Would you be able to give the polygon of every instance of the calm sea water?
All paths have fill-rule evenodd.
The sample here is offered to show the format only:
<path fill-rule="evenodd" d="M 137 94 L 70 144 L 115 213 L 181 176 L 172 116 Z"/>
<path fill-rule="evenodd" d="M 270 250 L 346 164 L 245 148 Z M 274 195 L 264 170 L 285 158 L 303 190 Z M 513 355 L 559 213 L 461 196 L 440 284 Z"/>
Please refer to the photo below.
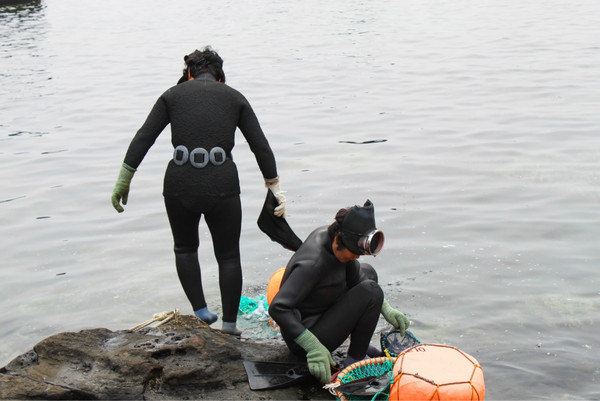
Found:
<path fill-rule="evenodd" d="M 226 1 L 222 2 L 90 1 L 36 1 L 20 7 L 0 6 L 0 295 L 0 366 L 55 332 L 92 327 L 127 328 L 160 311 L 176 308 L 191 312 L 175 274 L 170 233 L 161 196 L 162 175 L 171 153 L 169 129 L 161 135 L 135 175 L 126 212 L 118 215 L 108 201 L 126 147 L 157 97 L 179 79 L 184 54 L 209 43 L 223 55 L 228 83 L 245 94 L 253 105 L 274 150 L 289 203 L 290 223 L 302 238 L 318 225 L 329 224 L 338 208 L 372 199 L 378 221 L 388 238 L 385 251 L 373 260 L 388 299 L 411 316 L 414 332 L 425 341 L 455 344 L 479 359 L 485 371 L 489 399 L 600 399 L 600 4 L 596 1 L 328 1 Z M 240 135 L 234 152 L 242 183 L 244 216 L 242 242 L 245 294 L 257 295 L 272 271 L 286 262 L 290 254 L 269 241 L 255 225 L 265 192 L 253 155 Z M 208 231 L 201 226 L 201 265 L 210 307 L 219 309 L 216 267 Z M 374 139 L 387 142 L 359 145 L 339 142 Z"/>

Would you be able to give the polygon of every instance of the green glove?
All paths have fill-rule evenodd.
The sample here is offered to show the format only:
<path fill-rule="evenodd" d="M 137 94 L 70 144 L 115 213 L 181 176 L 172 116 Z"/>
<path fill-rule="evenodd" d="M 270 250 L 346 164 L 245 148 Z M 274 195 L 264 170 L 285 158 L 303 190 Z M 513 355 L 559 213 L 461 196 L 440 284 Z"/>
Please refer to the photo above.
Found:
<path fill-rule="evenodd" d="M 385 299 L 382 305 L 381 313 L 384 317 L 387 322 L 389 323 L 403 335 L 409 326 L 410 322 L 406 316 L 398 310 L 393 308 Z"/>
<path fill-rule="evenodd" d="M 122 199 L 123 206 L 127 204 L 129 190 L 131 181 L 136 170 L 123 162 L 117 181 L 113 190 L 111 199 L 113 207 L 120 213 L 124 211 L 124 210 L 120 203 Z"/>
<path fill-rule="evenodd" d="M 310 373 L 322 383 L 328 383 L 331 379 L 331 368 L 334 364 L 331 354 L 327 348 L 321 343 L 313 333 L 306 329 L 294 341 L 307 352 L 307 362 Z"/>

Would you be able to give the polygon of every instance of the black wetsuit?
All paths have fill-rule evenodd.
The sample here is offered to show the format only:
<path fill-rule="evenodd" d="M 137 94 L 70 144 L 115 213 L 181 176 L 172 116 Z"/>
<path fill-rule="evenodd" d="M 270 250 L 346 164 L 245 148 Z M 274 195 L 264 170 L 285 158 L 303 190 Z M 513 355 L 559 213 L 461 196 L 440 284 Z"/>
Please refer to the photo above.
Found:
<path fill-rule="evenodd" d="M 348 355 L 356 359 L 361 359 L 365 356 L 379 317 L 383 300 L 383 293 L 377 282 L 377 275 L 371 266 L 354 261 L 347 263 L 340 262 L 333 253 L 331 240 L 325 226 L 313 231 L 287 264 L 280 289 L 269 307 L 269 313 L 280 327 L 283 337 L 291 351 L 301 355 L 303 351 L 293 340 L 307 328 L 332 352 L 351 335 L 351 341 Z"/>
<path fill-rule="evenodd" d="M 229 322 L 236 321 L 242 284 L 239 245 L 241 223 L 240 190 L 237 168 L 231 156 L 236 128 L 240 128 L 255 156 L 264 179 L 277 178 L 275 159 L 268 142 L 250 105 L 243 95 L 234 89 L 216 81 L 211 74 L 203 74 L 198 78 L 173 86 L 160 96 L 143 125 L 133 139 L 126 154 L 124 163 L 136 169 L 167 123 L 171 125 L 173 147 L 183 145 L 190 151 L 196 148 L 203 148 L 209 151 L 218 146 L 228 154 L 225 162 L 219 166 L 209 163 L 203 168 L 193 167 L 190 162 L 179 165 L 172 160 L 168 164 L 164 179 L 163 195 L 173 235 L 178 275 L 187 296 L 195 311 L 206 306 L 201 283 L 201 276 L 197 253 L 199 243 L 198 228 L 200 217 L 204 215 L 212 237 L 215 254 L 219 267 L 219 279 L 223 309 L 223 320 Z"/>

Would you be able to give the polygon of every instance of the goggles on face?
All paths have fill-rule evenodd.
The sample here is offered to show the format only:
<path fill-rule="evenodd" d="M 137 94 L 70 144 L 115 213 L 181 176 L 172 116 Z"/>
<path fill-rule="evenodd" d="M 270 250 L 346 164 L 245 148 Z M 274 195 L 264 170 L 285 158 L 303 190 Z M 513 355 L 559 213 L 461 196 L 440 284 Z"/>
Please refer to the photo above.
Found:
<path fill-rule="evenodd" d="M 380 252 L 383 247 L 385 240 L 384 234 L 381 230 L 375 229 L 363 235 L 358 233 L 347 231 L 345 232 L 357 237 L 359 238 L 356 244 L 361 255 L 369 255 L 376 256 Z M 356 247 L 347 247 L 352 251 Z"/>

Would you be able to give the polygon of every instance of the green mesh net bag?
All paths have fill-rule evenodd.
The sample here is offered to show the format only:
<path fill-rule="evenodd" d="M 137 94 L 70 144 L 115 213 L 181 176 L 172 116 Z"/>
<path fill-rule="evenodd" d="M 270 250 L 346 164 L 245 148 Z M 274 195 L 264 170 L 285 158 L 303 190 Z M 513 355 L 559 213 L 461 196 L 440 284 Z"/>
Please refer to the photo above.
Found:
<path fill-rule="evenodd" d="M 265 296 L 262 295 L 254 298 L 246 296 L 241 296 L 238 313 L 238 325 L 244 332 L 244 336 L 249 339 L 269 339 L 280 338 L 280 333 L 277 327 L 271 323 L 272 321 L 268 313 L 268 304 Z"/>
<path fill-rule="evenodd" d="M 268 310 L 268 304 L 265 296 L 260 296 L 256 298 L 247 297 L 242 295 L 240 299 L 238 315 L 253 315 L 251 314 L 260 315 L 266 315 Z"/>
<path fill-rule="evenodd" d="M 393 376 L 392 372 L 394 364 L 395 358 L 383 357 L 371 358 L 362 360 L 348 366 L 337 375 L 335 381 L 325 386 L 328 390 L 340 400 L 344 401 L 357 400 L 388 400 L 390 386 L 393 384 Z"/>

